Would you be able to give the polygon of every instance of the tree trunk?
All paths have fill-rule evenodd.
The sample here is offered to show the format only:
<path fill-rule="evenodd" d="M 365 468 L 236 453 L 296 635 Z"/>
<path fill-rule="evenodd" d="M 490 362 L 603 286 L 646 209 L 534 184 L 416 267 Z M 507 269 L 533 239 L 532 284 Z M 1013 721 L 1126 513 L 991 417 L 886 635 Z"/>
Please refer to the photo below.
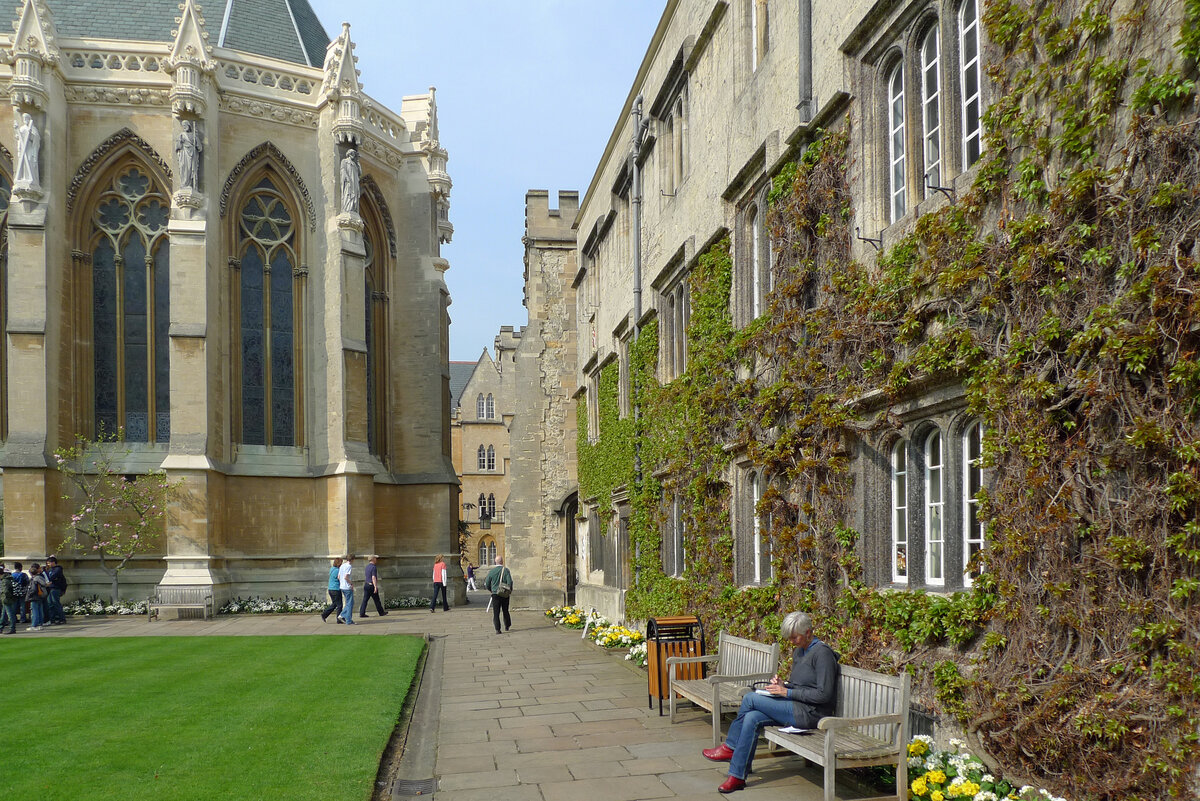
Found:
<path fill-rule="evenodd" d="M 118 586 L 119 580 L 119 574 L 117 571 L 113 571 L 111 575 L 112 580 L 111 593 L 111 602 L 115 605 L 118 600 L 118 594 L 119 590 Z"/>

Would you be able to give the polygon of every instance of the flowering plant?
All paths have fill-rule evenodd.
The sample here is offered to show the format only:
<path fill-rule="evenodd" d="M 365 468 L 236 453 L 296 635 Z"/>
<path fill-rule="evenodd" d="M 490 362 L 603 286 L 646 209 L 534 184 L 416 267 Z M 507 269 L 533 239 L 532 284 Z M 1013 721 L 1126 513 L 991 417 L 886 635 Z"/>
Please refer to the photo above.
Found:
<path fill-rule="evenodd" d="M 146 601 L 133 601 L 120 599 L 114 603 L 106 603 L 97 596 L 92 596 L 88 598 L 79 598 L 65 605 L 63 610 L 66 615 L 76 616 L 97 615 L 141 615 L 146 614 Z"/>
<path fill-rule="evenodd" d="M 981 760 L 968 752 L 964 741 L 951 739 L 947 751 L 935 747 L 932 738 L 918 734 L 907 746 L 910 782 L 908 798 L 921 801 L 945 801 L 949 799 L 963 799 L 967 801 L 1065 801 L 1043 789 L 1039 790 L 1028 785 L 1017 788 L 1007 781 L 997 778 L 988 772 Z"/>
<path fill-rule="evenodd" d="M 557 625 L 561 625 L 567 628 L 582 629 L 587 623 L 588 612 L 582 608 L 567 606 L 555 606 L 545 612 L 546 616 L 555 620 Z M 603 622 L 606 626 L 608 621 L 598 616 L 593 618 L 593 625 Z"/>
<path fill-rule="evenodd" d="M 647 662 L 647 646 L 644 641 L 631 647 L 629 652 L 624 659 L 631 661 L 640 666 L 645 666 Z"/>
<path fill-rule="evenodd" d="M 327 600 L 310 597 L 290 597 L 286 596 L 282 599 L 254 597 L 243 599 L 239 597 L 225 603 L 218 611 L 221 614 L 320 613 L 327 604 Z M 428 606 L 428 600 L 414 597 L 388 597 L 383 605 L 388 609 L 402 609 Z"/>

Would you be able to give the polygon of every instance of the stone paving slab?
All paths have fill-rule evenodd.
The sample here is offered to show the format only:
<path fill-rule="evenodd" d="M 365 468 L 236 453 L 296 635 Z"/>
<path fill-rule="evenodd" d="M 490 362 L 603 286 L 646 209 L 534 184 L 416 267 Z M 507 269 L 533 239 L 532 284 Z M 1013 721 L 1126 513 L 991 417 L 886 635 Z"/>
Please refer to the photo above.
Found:
<path fill-rule="evenodd" d="M 712 744 L 709 717 L 686 711 L 674 725 L 647 704 L 645 672 L 581 639 L 576 632 L 557 630 L 540 612 L 514 610 L 515 629 L 497 638 L 482 604 L 473 604 L 434 616 L 423 610 L 391 610 L 386 617 L 371 616 L 354 626 L 323 624 L 318 615 L 235 615 L 208 621 L 147 620 L 137 616 L 77 619 L 38 633 L 21 633 L 22 637 L 203 636 L 374 636 L 403 633 L 435 637 L 442 652 L 441 670 L 422 677 L 421 693 L 432 692 L 439 726 L 427 775 L 436 775 L 439 787 L 423 801 L 634 801 L 664 798 L 723 798 L 715 790 L 725 777 L 725 767 L 705 760 L 699 752 Z M 758 759 L 746 790 L 731 797 L 737 801 L 821 801 L 821 770 L 790 757 Z M 864 796 L 851 782 L 839 782 L 838 798 L 846 799 Z"/>

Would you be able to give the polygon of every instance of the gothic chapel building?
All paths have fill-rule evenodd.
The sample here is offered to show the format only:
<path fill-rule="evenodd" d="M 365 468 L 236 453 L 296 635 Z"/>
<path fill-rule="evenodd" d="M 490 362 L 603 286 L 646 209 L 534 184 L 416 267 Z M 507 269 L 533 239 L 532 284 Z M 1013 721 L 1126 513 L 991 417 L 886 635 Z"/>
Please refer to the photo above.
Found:
<path fill-rule="evenodd" d="M 122 574 L 123 594 L 139 598 L 153 584 L 213 586 L 217 598 L 318 592 L 334 555 L 378 553 L 393 592 L 424 590 L 432 555 L 455 550 L 457 480 L 450 460 L 447 291 L 440 245 L 449 241 L 447 153 L 439 144 L 435 92 L 404 97 L 399 111 L 387 109 L 363 93 L 347 23 L 332 42 L 306 0 L 213 0 L 202 8 L 192 0 L 27 0 L 11 14 L 13 34 L 1 37 L 0 90 L 8 95 L 0 120 L 0 331 L 0 479 L 3 489 L 5 558 L 32 561 L 57 552 L 83 594 L 108 587 L 91 553 L 61 549 L 71 508 L 52 453 L 75 439 L 121 431 L 121 469 L 130 475 L 162 468 L 179 487 L 159 548 Z"/>

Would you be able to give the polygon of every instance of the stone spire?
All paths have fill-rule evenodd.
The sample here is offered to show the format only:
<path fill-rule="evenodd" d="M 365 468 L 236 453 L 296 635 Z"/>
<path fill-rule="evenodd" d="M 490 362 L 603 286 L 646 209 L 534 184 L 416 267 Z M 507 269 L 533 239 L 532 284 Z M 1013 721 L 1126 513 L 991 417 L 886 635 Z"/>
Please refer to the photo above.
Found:
<path fill-rule="evenodd" d="M 210 58 L 212 51 L 201 7 L 192 0 L 184 0 L 178 7 L 182 15 L 176 18 L 177 29 L 172 32 L 174 40 L 170 55 L 166 61 L 166 71 L 173 76 L 173 85 L 170 95 L 174 114 L 178 117 L 189 115 L 201 118 L 207 110 L 203 82 L 205 76 L 211 76 L 215 70 L 215 62 Z"/>
<path fill-rule="evenodd" d="M 50 11 L 44 0 L 24 0 L 20 17 L 14 25 L 13 47 L 9 61 L 14 66 L 10 97 L 14 109 L 18 114 L 45 108 L 48 96 L 44 80 L 44 69 L 57 66 L 59 52 L 55 39 L 55 31 Z"/>
<path fill-rule="evenodd" d="M 360 73 L 356 67 L 357 58 L 353 53 L 355 46 L 350 37 L 350 24 L 343 22 L 341 34 L 328 46 L 324 67 L 325 76 L 322 93 L 327 102 L 337 104 L 337 112 L 332 131 L 337 142 L 355 146 L 361 144 L 363 132 L 362 110 L 365 102 L 359 77 Z"/>

